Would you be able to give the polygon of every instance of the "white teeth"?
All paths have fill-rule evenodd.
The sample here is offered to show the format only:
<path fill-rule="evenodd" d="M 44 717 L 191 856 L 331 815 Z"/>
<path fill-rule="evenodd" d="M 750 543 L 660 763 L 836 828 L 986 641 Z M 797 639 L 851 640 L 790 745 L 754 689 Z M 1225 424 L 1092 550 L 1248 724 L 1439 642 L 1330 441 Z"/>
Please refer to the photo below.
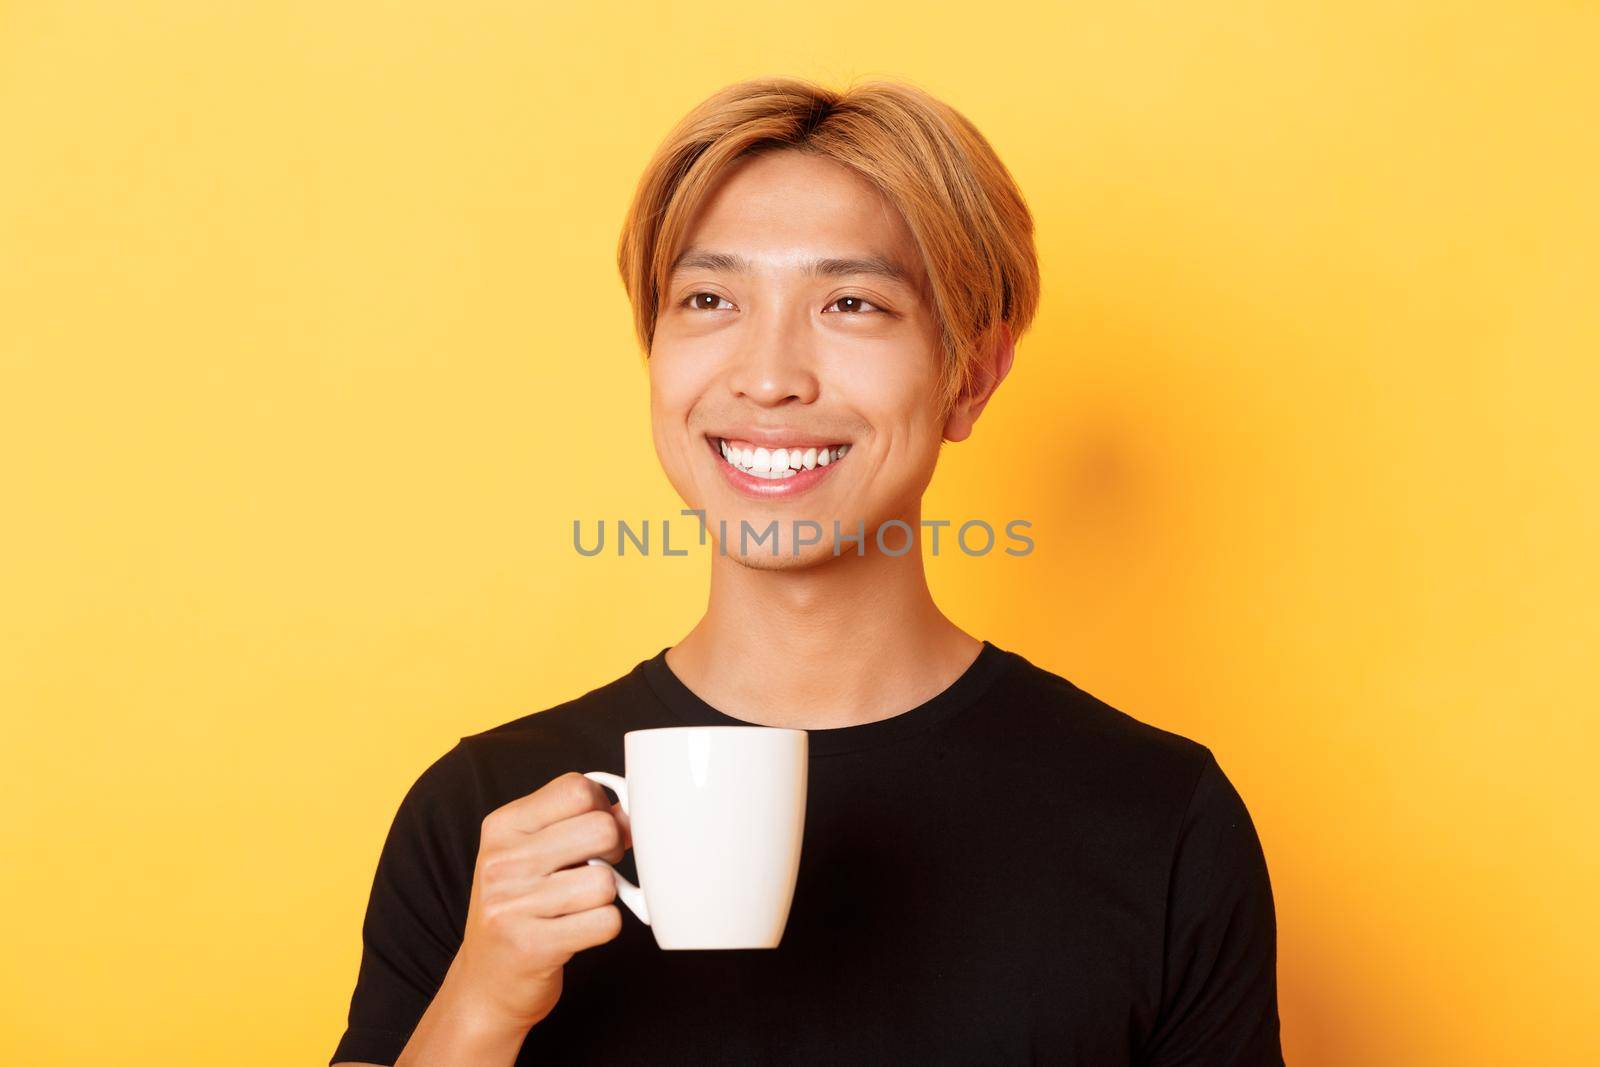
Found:
<path fill-rule="evenodd" d="M 751 475 L 772 479 L 791 477 L 801 469 L 810 470 L 836 462 L 848 452 L 850 446 L 846 444 L 831 448 L 780 448 L 772 451 L 764 447 L 739 449 L 719 438 L 717 442 L 718 451 L 729 464 Z"/>

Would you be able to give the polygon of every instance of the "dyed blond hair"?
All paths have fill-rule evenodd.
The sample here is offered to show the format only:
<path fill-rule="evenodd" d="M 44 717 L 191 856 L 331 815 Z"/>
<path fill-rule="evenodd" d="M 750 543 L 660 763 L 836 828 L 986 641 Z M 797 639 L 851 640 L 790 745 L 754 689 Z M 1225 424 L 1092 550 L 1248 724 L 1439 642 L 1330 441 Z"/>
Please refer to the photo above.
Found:
<path fill-rule="evenodd" d="M 640 180 L 619 241 L 618 265 L 634 311 L 636 333 L 646 353 L 651 350 L 660 301 L 681 241 L 697 208 L 730 166 L 752 154 L 780 149 L 799 150 L 832 159 L 864 176 L 901 212 L 921 252 L 940 328 L 944 357 L 940 386 L 945 408 L 974 384 L 976 360 L 984 345 L 1001 322 L 1019 337 L 1033 320 L 1040 294 L 1031 215 L 1013 178 L 975 126 L 955 110 L 916 86 L 875 80 L 839 92 L 796 79 L 774 78 L 740 82 L 718 91 L 687 114 L 660 145 Z"/>

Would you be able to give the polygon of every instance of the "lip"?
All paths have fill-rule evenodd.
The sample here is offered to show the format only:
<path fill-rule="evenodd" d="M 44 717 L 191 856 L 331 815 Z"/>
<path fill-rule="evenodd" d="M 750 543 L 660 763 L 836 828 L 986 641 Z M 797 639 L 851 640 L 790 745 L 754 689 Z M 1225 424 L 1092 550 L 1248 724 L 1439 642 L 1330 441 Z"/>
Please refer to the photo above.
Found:
<path fill-rule="evenodd" d="M 728 483 L 737 491 L 751 498 L 768 501 L 793 498 L 811 490 L 850 458 L 850 453 L 826 466 L 818 466 L 809 470 L 802 468 L 790 477 L 775 479 L 758 478 L 734 467 L 722 457 L 717 441 L 723 434 L 704 436 L 713 461 L 721 470 Z M 769 434 L 764 436 L 747 429 L 726 436 L 758 443 L 813 445 L 793 437 L 782 438 Z"/>
<path fill-rule="evenodd" d="M 718 438 L 734 441 L 747 441 L 753 444 L 771 448 L 797 446 L 801 448 L 834 446 L 852 443 L 847 437 L 824 438 L 807 436 L 804 432 L 779 428 L 765 428 L 754 426 L 736 426 L 707 431 L 704 436 L 713 442 Z"/>

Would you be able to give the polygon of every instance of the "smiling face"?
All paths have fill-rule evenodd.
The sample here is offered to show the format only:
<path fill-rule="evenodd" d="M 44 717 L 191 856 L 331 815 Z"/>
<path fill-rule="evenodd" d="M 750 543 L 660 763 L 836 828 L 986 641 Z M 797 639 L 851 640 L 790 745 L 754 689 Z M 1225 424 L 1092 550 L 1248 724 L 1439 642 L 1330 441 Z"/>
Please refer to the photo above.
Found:
<path fill-rule="evenodd" d="M 689 507 L 703 509 L 711 538 L 728 531 L 722 553 L 753 568 L 791 569 L 833 559 L 834 522 L 848 536 L 864 521 L 868 554 L 879 523 L 897 517 L 916 527 L 922 493 L 931 479 L 944 430 L 938 400 L 941 359 L 939 328 L 920 254 L 902 216 L 869 181 L 835 161 L 790 150 L 755 155 L 737 165 L 707 198 L 689 227 L 661 302 L 649 361 L 654 445 L 669 479 Z M 905 543 L 905 530 L 889 529 L 883 543 L 894 553 Z M 756 542 L 775 519 L 778 539 Z M 802 527 L 796 540 L 794 521 L 811 519 L 819 527 Z M 845 542 L 840 553 L 853 556 L 856 546 Z M 741 544 L 741 521 L 752 531 Z"/>

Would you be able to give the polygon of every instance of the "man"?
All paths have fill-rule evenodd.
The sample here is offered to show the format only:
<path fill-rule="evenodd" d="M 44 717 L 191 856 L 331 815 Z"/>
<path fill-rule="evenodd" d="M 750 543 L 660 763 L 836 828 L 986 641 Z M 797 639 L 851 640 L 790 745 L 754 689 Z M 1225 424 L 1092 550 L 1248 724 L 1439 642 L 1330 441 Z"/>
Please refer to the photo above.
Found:
<path fill-rule="evenodd" d="M 900 552 L 904 528 L 922 534 L 920 501 L 943 442 L 965 440 L 1007 370 L 1038 300 L 1031 217 L 1011 178 L 980 134 L 955 111 L 912 87 L 879 83 L 837 93 L 796 81 L 768 80 L 729 86 L 695 109 L 665 141 L 640 183 L 618 253 L 649 365 L 654 443 L 666 475 L 713 539 L 709 608 L 684 639 L 614 681 L 565 704 L 464 739 L 423 774 L 403 801 L 377 867 L 349 1024 L 332 1061 L 388 1064 L 881 1063 L 1279 1064 L 1274 915 L 1265 862 L 1245 807 L 1205 747 L 1138 722 L 1018 655 L 964 633 L 934 605 L 918 551 Z M 776 950 L 661 951 L 646 927 L 619 912 L 611 873 L 587 859 L 627 863 L 628 818 L 582 770 L 622 769 L 625 731 L 681 725 L 768 725 L 811 731 L 808 803 L 799 876 L 784 937 Z"/>

